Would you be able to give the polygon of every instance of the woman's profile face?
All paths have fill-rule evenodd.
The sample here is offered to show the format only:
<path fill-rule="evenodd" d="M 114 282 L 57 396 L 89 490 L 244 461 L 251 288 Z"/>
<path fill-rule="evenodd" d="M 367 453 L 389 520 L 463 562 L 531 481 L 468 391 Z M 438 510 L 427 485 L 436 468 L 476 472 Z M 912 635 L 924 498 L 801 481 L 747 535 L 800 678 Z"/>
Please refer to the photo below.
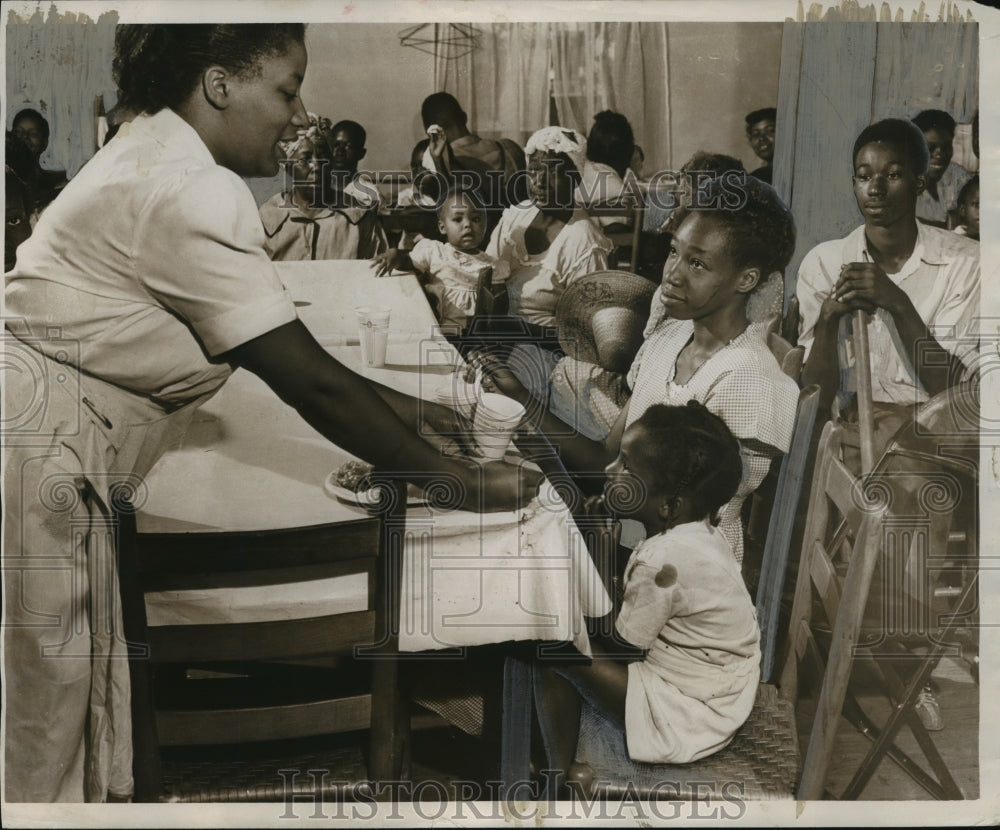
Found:
<path fill-rule="evenodd" d="M 217 161 L 243 177 L 271 177 L 278 172 L 280 159 L 285 157 L 279 141 L 295 140 L 299 128 L 309 127 L 308 117 L 298 94 L 306 70 L 307 54 L 302 43 L 291 42 L 285 52 L 261 58 L 258 72 L 243 76 L 230 76 L 227 81 L 230 104 L 225 112 L 228 129 Z"/>

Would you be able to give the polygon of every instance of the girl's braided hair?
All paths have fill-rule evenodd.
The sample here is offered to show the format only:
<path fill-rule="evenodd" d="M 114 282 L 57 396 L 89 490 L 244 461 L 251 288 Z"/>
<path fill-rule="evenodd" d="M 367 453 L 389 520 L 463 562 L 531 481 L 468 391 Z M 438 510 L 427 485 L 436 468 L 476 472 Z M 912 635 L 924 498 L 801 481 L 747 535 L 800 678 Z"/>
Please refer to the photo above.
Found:
<path fill-rule="evenodd" d="M 669 496 L 683 496 L 689 499 L 695 518 L 710 518 L 714 525 L 719 521 L 718 512 L 736 493 L 742 479 L 743 470 L 739 443 L 721 418 L 696 401 L 691 401 L 685 406 L 656 404 L 648 408 L 635 423 L 645 429 L 646 455 L 654 461 L 652 487 Z"/>

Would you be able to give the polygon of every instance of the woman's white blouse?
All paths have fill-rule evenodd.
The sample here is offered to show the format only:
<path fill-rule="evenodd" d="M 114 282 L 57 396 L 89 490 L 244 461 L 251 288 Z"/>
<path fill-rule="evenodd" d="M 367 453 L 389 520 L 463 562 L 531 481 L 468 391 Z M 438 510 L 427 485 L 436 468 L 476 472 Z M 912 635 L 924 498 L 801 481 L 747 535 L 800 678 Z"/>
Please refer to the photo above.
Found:
<path fill-rule="evenodd" d="M 165 109 L 151 116 L 138 116 L 91 159 L 45 212 L 31 238 L 18 249 L 16 268 L 7 275 L 6 312 L 38 339 L 37 348 L 53 357 L 69 340 L 85 372 L 165 402 L 189 400 L 218 386 L 232 370 L 219 355 L 296 318 L 295 309 L 264 249 L 264 234 L 252 194 L 239 176 L 217 164 L 196 131 L 173 111 Z"/>

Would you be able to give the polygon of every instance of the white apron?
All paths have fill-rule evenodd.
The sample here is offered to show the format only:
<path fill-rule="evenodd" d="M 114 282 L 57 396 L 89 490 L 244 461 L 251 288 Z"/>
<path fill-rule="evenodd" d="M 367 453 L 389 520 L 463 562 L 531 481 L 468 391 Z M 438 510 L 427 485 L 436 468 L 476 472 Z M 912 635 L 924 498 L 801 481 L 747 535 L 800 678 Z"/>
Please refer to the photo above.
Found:
<path fill-rule="evenodd" d="M 148 398 L 80 373 L 41 354 L 8 334 L 5 347 L 4 592 L 6 731 L 6 800 L 21 802 L 104 802 L 109 795 L 123 798 L 133 792 L 129 679 L 114 554 L 109 492 L 122 483 L 132 486 L 137 507 L 143 502 L 142 477 L 166 449 L 181 438 L 195 409 L 216 390 L 169 410 Z"/>

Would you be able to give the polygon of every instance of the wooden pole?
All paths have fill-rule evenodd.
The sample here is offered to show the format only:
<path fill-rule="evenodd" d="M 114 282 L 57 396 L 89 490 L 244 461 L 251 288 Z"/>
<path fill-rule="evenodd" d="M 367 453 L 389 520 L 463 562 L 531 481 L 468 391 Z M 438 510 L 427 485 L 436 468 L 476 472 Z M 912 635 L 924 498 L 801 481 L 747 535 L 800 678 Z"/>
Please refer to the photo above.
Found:
<path fill-rule="evenodd" d="M 853 332 L 857 389 L 861 461 L 861 474 L 866 476 L 874 467 L 874 425 L 870 355 L 867 326 L 867 313 L 862 310 L 855 310 L 853 322 Z"/>

